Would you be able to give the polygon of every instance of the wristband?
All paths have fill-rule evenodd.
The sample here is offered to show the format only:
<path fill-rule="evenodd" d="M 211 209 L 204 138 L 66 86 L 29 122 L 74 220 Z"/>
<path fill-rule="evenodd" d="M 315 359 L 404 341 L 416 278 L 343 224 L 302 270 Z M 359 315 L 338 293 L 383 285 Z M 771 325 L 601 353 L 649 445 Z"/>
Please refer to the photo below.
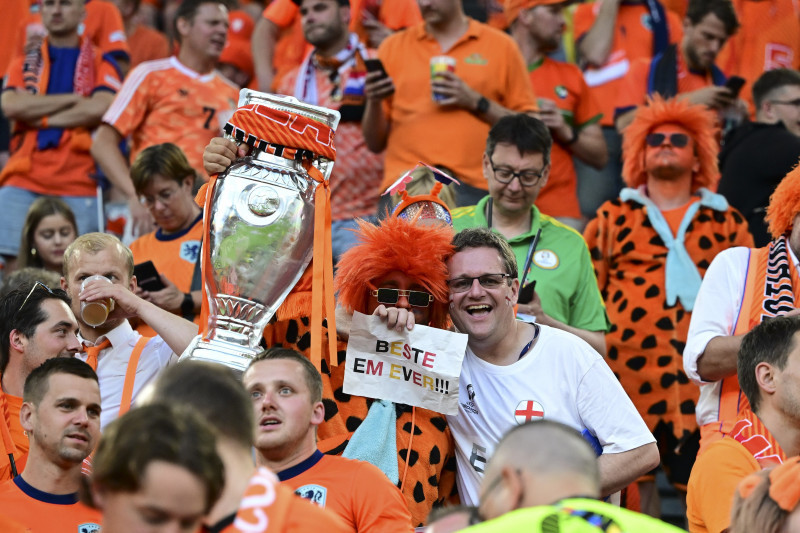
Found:
<path fill-rule="evenodd" d="M 184 317 L 194 316 L 194 302 L 191 293 L 185 293 L 183 301 L 181 305 L 181 312 Z"/>
<path fill-rule="evenodd" d="M 47 129 L 48 127 L 48 116 L 44 115 L 40 120 L 40 129 Z"/>

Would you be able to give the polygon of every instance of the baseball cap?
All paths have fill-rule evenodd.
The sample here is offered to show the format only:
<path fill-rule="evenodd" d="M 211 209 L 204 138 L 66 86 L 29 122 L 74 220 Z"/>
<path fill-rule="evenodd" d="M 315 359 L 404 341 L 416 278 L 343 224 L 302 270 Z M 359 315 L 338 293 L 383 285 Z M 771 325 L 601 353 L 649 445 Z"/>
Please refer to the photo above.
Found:
<path fill-rule="evenodd" d="M 521 11 L 538 6 L 545 5 L 566 4 L 569 0 L 506 0 L 504 6 L 505 15 L 509 25 L 515 21 Z"/>

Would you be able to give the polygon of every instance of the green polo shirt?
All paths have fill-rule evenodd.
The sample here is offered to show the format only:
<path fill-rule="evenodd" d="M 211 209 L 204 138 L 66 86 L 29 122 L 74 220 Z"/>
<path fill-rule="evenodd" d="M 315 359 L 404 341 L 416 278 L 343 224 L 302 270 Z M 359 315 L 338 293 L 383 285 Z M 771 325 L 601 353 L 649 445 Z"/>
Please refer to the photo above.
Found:
<path fill-rule="evenodd" d="M 535 289 L 541 300 L 543 310 L 549 316 L 576 328 L 592 331 L 608 331 L 609 324 L 587 246 L 581 234 L 551 217 L 540 213 L 536 206 L 531 206 L 532 222 L 530 231 L 508 240 L 514 252 L 520 277 L 525 263 L 528 249 L 539 228 L 542 232 L 528 277 L 528 281 L 537 280 Z M 485 212 L 489 196 L 485 196 L 477 205 L 457 208 L 452 211 L 454 231 L 477 227 L 487 227 Z"/>

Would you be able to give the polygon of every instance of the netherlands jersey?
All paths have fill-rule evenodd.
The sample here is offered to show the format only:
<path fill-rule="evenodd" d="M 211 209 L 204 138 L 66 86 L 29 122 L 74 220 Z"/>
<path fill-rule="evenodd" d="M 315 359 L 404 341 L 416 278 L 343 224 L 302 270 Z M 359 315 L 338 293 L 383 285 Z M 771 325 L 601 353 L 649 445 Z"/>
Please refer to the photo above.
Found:
<path fill-rule="evenodd" d="M 79 502 L 78 493 L 55 495 L 38 490 L 27 483 L 21 475 L 0 485 L 0 515 L 21 524 L 31 533 L 96 533 L 100 532 L 101 513 Z"/>

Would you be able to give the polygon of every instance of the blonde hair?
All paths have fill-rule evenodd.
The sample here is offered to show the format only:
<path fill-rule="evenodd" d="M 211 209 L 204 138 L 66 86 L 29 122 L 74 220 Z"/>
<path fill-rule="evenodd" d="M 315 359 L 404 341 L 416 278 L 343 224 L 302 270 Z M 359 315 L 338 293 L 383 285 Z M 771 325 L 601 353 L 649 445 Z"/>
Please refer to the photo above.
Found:
<path fill-rule="evenodd" d="M 109 234 L 97 232 L 82 235 L 70 244 L 64 254 L 63 277 L 69 281 L 69 269 L 74 259 L 74 256 L 79 252 L 85 252 L 91 254 L 95 254 L 112 247 L 116 247 L 126 263 L 126 268 L 129 276 L 133 276 L 134 264 L 134 259 L 131 250 L 126 246 L 115 236 Z"/>

